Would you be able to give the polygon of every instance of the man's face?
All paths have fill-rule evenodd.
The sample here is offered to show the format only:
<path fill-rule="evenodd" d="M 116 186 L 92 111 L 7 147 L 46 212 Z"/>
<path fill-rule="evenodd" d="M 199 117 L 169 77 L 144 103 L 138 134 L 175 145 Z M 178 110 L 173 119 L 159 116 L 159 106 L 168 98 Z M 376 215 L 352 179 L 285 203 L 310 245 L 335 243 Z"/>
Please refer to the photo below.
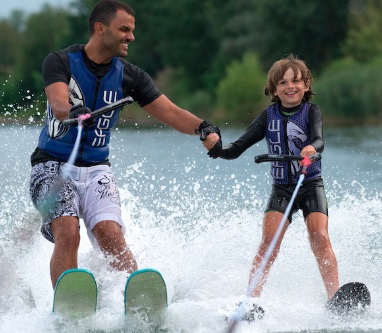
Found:
<path fill-rule="evenodd" d="M 128 47 L 129 43 L 135 40 L 133 32 L 135 28 L 135 18 L 122 10 L 118 10 L 115 18 L 111 21 L 109 26 L 104 28 L 106 28 L 103 40 L 104 42 L 104 46 L 113 56 L 126 57 L 128 53 Z"/>

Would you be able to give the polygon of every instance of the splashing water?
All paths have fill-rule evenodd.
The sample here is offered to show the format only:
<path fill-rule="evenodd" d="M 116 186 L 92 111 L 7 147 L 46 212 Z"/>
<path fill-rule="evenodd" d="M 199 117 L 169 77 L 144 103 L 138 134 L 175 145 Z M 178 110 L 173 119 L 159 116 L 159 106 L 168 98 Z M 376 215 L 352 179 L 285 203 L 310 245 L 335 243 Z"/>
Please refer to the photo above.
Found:
<path fill-rule="evenodd" d="M 140 268 L 151 267 L 160 270 L 168 286 L 169 306 L 165 323 L 157 332 L 207 333 L 224 332 L 227 327 L 224 317 L 235 311 L 235 305 L 246 291 L 250 265 L 260 240 L 263 210 L 270 190 L 269 165 L 254 165 L 252 156 L 266 152 L 265 144 L 258 144 L 234 161 L 210 160 L 197 137 L 188 137 L 169 130 L 134 131 L 118 130 L 112 139 L 111 162 L 120 187 L 124 219 L 127 227 L 126 240 L 137 257 Z M 373 305 L 364 317 L 346 321 L 330 316 L 325 310 L 325 290 L 307 238 L 307 233 L 301 214 L 297 213 L 285 236 L 279 256 L 272 269 L 260 301 L 266 312 L 264 319 L 251 324 L 240 323 L 236 332 L 270 332 L 363 331 L 382 330 L 382 288 L 380 281 L 382 252 L 381 203 L 381 163 L 375 154 L 378 150 L 380 133 L 363 129 L 358 132 L 329 132 L 323 157 L 324 177 L 329 205 L 329 225 L 332 244 L 337 257 L 341 284 L 353 281 L 363 282 L 370 288 Z M 149 332 L 154 330 L 144 324 L 132 327 L 123 314 L 123 290 L 126 277 L 124 273 L 111 271 L 103 255 L 91 247 L 83 227 L 79 256 L 80 267 L 90 269 L 94 274 L 99 287 L 99 308 L 95 316 L 77 321 L 67 322 L 51 313 L 53 295 L 49 275 L 49 262 L 53 246 L 39 234 L 40 220 L 28 197 L 29 157 L 37 142 L 39 128 L 3 126 L 1 148 L 4 158 L 0 171 L 2 180 L 0 220 L 0 332 L 92 332 L 96 333 L 137 332 Z M 225 144 L 237 138 L 242 132 L 225 130 L 223 136 Z"/>

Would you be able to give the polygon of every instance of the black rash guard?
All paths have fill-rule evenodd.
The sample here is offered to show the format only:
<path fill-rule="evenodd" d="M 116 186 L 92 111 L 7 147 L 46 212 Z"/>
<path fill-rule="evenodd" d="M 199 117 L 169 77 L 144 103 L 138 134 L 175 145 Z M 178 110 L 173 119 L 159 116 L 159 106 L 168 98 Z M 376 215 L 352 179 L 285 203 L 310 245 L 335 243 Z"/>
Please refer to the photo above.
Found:
<path fill-rule="evenodd" d="M 124 64 L 124 75 L 122 88 L 124 96 L 130 96 L 142 107 L 152 102 L 161 95 L 161 93 L 150 76 L 143 70 L 138 67 L 133 65 L 121 57 L 120 59 Z M 66 49 L 51 53 L 45 58 L 42 68 L 42 72 L 44 83 L 44 88 L 56 82 L 62 82 L 69 84 L 71 76 L 69 61 Z M 88 58 L 83 45 L 73 45 L 68 48 L 73 50 L 78 49 L 82 51 L 84 62 L 89 71 L 98 78 L 101 78 L 107 74 L 111 66 L 111 62 L 107 64 L 97 64 Z"/>
<path fill-rule="evenodd" d="M 264 110 L 250 125 L 242 136 L 234 142 L 222 147 L 218 142 L 213 149 L 210 150 L 209 155 L 214 158 L 218 157 L 229 160 L 236 159 L 247 149 L 264 138 L 266 134 L 267 114 L 267 110 Z M 312 104 L 309 110 L 309 122 L 311 137 L 311 144 L 316 150 L 316 151 L 321 153 L 324 149 L 324 145 L 322 129 L 322 115 L 320 110 L 316 105 Z M 280 110 L 283 115 L 286 116 L 293 114 L 299 110 L 300 105 L 292 108 L 285 108 L 280 105 Z"/>

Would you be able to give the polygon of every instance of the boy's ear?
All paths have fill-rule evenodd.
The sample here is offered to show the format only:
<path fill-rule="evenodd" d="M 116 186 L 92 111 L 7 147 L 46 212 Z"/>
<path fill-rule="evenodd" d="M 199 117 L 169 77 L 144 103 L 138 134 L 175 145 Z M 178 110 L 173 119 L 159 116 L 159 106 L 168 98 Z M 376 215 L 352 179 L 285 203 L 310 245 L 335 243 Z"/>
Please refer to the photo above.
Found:
<path fill-rule="evenodd" d="M 307 80 L 305 84 L 305 88 L 304 91 L 308 91 L 310 88 L 310 80 Z"/>

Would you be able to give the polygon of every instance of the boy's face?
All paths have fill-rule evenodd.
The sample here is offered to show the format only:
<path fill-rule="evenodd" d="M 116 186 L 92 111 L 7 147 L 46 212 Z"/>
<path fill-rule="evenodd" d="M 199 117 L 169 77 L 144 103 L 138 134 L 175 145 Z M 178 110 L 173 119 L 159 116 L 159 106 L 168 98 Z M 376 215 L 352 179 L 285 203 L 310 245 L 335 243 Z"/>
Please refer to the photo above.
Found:
<path fill-rule="evenodd" d="M 300 70 L 296 78 L 292 68 L 288 68 L 285 73 L 282 79 L 278 81 L 274 95 L 279 97 L 282 105 L 287 108 L 291 108 L 299 105 L 304 97 L 305 92 L 309 90 L 309 85 L 305 85 L 304 81 L 302 79 L 302 75 Z"/>

